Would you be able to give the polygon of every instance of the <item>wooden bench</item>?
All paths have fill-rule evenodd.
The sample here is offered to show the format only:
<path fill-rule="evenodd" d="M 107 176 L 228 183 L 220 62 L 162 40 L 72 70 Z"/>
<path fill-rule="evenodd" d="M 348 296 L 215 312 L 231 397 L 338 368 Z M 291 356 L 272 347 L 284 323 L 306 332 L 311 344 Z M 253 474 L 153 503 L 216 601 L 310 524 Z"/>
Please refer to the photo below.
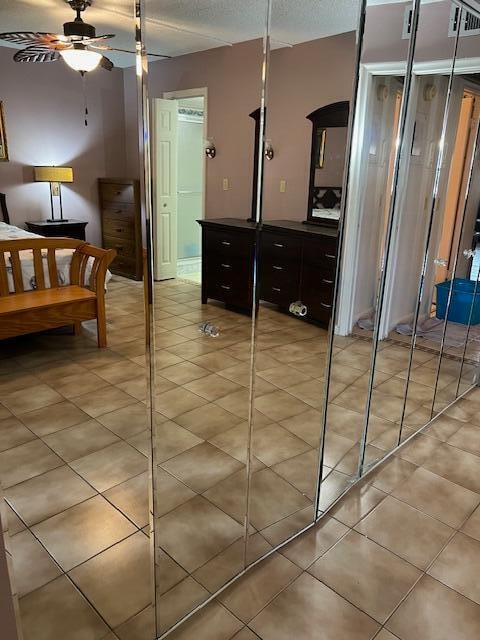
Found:
<path fill-rule="evenodd" d="M 117 253 L 113 250 L 107 250 L 95 247 L 80 240 L 65 238 L 27 238 L 21 239 L 0 241 L 0 340 L 26 334 L 69 325 L 74 325 L 75 334 L 80 334 L 82 321 L 93 319 L 97 319 L 97 335 L 99 347 L 106 347 L 105 280 L 107 269 Z M 73 250 L 70 266 L 70 285 L 60 286 L 57 264 L 56 251 L 65 249 Z M 25 290 L 21 262 L 29 258 L 33 260 L 33 267 L 36 285 L 35 290 Z M 87 264 L 91 271 L 87 279 Z M 48 272 L 49 287 L 45 277 Z M 12 279 L 14 291 L 11 293 Z"/>

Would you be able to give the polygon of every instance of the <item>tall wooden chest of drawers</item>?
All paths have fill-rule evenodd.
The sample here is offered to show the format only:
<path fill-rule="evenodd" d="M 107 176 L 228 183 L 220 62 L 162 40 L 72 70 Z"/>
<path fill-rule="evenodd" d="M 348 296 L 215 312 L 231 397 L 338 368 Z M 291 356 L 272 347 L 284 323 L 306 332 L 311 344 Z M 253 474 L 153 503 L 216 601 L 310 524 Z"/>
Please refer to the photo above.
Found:
<path fill-rule="evenodd" d="M 102 220 L 102 231 L 103 247 L 115 249 L 117 256 L 109 268 L 113 273 L 137 280 L 142 279 L 142 247 L 141 222 L 140 189 L 138 180 L 128 179 L 113 179 L 101 178 L 99 182 L 99 196 Z"/>

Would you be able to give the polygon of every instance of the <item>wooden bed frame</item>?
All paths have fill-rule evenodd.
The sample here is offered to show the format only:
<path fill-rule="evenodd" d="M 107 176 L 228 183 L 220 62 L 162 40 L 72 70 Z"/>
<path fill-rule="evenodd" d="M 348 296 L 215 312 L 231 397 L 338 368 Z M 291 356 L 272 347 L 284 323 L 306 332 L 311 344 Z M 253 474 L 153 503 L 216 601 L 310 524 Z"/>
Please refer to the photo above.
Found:
<path fill-rule="evenodd" d="M 27 238 L 21 239 L 0 241 L 0 340 L 26 334 L 69 325 L 74 325 L 75 335 L 81 332 L 81 322 L 85 320 L 97 319 L 97 335 L 99 347 L 106 347 L 105 282 L 106 273 L 109 265 L 116 255 L 116 251 L 97 248 L 82 241 L 66 238 Z M 74 249 L 70 267 L 70 284 L 66 286 L 59 286 L 59 282 L 55 251 L 64 249 Z M 32 252 L 36 286 L 35 290 L 24 290 L 20 252 Z M 51 286 L 46 285 L 44 266 L 44 258 L 45 252 L 47 257 L 48 277 Z M 11 267 L 14 291 L 10 292 L 8 272 Z M 93 258 L 90 275 L 86 283 L 87 262 Z"/>

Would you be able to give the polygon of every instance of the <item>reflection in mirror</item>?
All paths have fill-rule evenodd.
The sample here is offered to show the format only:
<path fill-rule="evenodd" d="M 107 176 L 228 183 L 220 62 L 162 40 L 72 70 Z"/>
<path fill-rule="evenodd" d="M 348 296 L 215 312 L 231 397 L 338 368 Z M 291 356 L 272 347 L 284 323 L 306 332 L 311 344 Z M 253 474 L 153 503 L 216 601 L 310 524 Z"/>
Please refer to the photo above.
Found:
<path fill-rule="evenodd" d="M 311 4 L 305 13 L 301 25 L 285 12 L 285 3 L 273 0 L 272 7 L 265 138 L 275 154 L 264 162 L 262 219 L 259 234 L 258 304 L 256 321 L 254 414 L 251 448 L 252 455 L 249 506 L 250 534 L 247 561 L 254 561 L 264 544 L 269 550 L 314 522 L 318 478 L 323 382 L 329 321 L 331 316 L 337 254 L 338 215 L 342 190 L 349 105 L 354 81 L 356 50 L 355 30 L 358 17 L 358 3 L 349 3 L 348 12 L 336 15 L 334 21 L 320 5 Z M 330 65 L 335 59 L 335 74 Z"/>
<path fill-rule="evenodd" d="M 250 403 L 252 310 L 254 282 L 255 222 L 250 220 L 257 182 L 256 136 L 260 136 L 261 117 L 250 117 L 262 104 L 262 75 L 264 71 L 264 40 L 267 11 L 267 0 L 250 3 L 248 15 L 239 16 L 237 3 L 232 0 L 215 6 L 214 14 L 197 12 L 191 3 L 147 2 L 147 49 L 157 48 L 171 59 L 149 62 L 148 88 L 151 111 L 151 134 L 155 293 L 154 299 L 155 337 L 155 477 L 156 485 L 155 506 L 157 635 L 163 635 L 245 568 L 245 516 L 247 508 L 247 463 Z M 259 555 L 267 549 L 266 542 L 259 547 Z"/>
<path fill-rule="evenodd" d="M 367 2 L 364 39 L 360 61 L 359 83 L 350 164 L 350 181 L 343 229 L 344 237 L 339 291 L 335 327 L 330 350 L 331 356 L 328 398 L 323 446 L 323 475 L 320 491 L 319 509 L 321 513 L 358 478 L 359 456 L 363 454 L 362 437 L 365 433 L 365 462 L 369 464 L 384 455 L 384 442 L 395 439 L 399 428 L 394 424 L 401 412 L 401 400 L 394 395 L 391 388 L 377 389 L 405 367 L 409 355 L 393 344 L 383 343 L 377 358 L 375 371 L 371 372 L 372 350 L 379 286 L 388 256 L 384 250 L 391 213 L 390 194 L 394 186 L 397 152 L 400 144 L 401 110 L 410 36 L 404 37 L 405 4 L 381 4 Z M 374 383 L 368 435 L 364 431 L 370 382 Z"/>
<path fill-rule="evenodd" d="M 7 292 L 1 284 L 0 361 L 1 426 L 0 484 L 4 490 L 12 565 L 12 582 L 18 594 L 20 625 L 24 637 L 63 638 L 79 634 L 92 639 L 107 636 L 151 604 L 150 543 L 142 530 L 149 524 L 147 457 L 151 442 L 147 429 L 144 312 L 142 273 L 143 246 L 140 213 L 136 97 L 125 110 L 125 81 L 135 63 L 135 35 L 132 2 L 123 14 L 109 11 L 99 2 L 81 12 L 84 28 L 96 28 L 97 35 L 114 34 L 103 41 L 101 49 L 89 42 L 87 56 L 101 63 L 81 76 L 63 48 L 76 15 L 65 1 L 39 2 L 22 1 L 0 3 L 0 75 L 0 252 L 13 250 L 11 277 Z M 52 44 L 40 46 L 42 62 L 20 53 L 38 32 L 60 34 L 67 22 L 61 56 Z M 104 273 L 79 269 L 77 285 L 72 253 L 76 242 L 76 261 L 92 252 L 103 260 L 117 254 Z M 17 301 L 19 309 L 34 298 L 35 302 L 7 341 L 5 303 Z M 20 44 L 7 35 L 13 31 L 27 32 Z M 13 60 L 14 54 L 29 57 L 20 64 Z M 54 294 L 63 305 L 48 306 Z M 43 266 L 39 251 L 32 257 L 32 247 L 44 251 Z M 100 330 L 100 344 L 107 347 L 97 348 L 97 326 Z M 107 314 L 103 335 L 101 312 Z M 76 60 L 81 66 L 86 61 L 81 54 Z M 3 616 L 0 635 L 5 631 Z"/>

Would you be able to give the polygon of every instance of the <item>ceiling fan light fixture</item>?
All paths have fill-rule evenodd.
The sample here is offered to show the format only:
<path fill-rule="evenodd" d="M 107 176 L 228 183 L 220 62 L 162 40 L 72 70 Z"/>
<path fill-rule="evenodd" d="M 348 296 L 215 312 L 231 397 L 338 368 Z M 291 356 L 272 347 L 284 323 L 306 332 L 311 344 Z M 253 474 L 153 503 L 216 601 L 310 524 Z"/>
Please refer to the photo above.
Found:
<path fill-rule="evenodd" d="M 72 48 L 70 49 L 60 50 L 60 54 L 68 66 L 72 68 L 73 70 L 81 72 L 89 72 L 94 70 L 99 64 L 102 58 L 100 53 L 81 48 Z"/>

